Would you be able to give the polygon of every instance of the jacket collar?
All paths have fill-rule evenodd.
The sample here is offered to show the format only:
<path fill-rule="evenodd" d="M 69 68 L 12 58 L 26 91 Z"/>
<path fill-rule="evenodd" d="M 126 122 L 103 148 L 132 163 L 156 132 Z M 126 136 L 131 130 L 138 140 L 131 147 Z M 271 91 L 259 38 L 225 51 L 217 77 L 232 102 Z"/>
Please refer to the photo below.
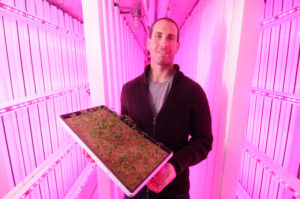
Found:
<path fill-rule="evenodd" d="M 147 64 L 144 70 L 144 72 L 142 76 L 143 83 L 146 85 L 148 84 L 148 80 L 150 69 L 151 68 L 150 63 L 148 66 Z M 180 74 L 183 74 L 180 72 L 180 68 L 179 65 L 175 64 L 173 66 L 175 70 L 175 73 L 173 81 L 174 83 L 178 81 L 180 78 Z"/>

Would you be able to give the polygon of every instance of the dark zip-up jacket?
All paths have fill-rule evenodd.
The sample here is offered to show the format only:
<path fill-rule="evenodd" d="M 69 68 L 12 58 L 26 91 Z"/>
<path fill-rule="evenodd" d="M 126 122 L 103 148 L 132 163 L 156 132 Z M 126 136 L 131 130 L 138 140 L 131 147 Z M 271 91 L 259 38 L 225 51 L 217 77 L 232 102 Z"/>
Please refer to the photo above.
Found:
<path fill-rule="evenodd" d="M 148 75 L 151 66 L 149 64 L 142 75 L 125 84 L 122 89 L 121 98 L 121 114 L 125 114 L 132 118 L 137 125 L 137 127 L 168 147 L 174 152 L 173 156 L 169 162 L 174 165 L 177 176 L 159 195 L 164 196 L 177 196 L 185 194 L 189 192 L 189 167 L 196 164 L 205 159 L 212 147 L 213 136 L 211 130 L 211 119 L 209 107 L 206 96 L 200 85 L 184 75 L 179 69 L 179 65 L 174 65 L 175 74 L 170 91 L 165 101 L 156 117 L 151 106 L 149 94 Z"/>

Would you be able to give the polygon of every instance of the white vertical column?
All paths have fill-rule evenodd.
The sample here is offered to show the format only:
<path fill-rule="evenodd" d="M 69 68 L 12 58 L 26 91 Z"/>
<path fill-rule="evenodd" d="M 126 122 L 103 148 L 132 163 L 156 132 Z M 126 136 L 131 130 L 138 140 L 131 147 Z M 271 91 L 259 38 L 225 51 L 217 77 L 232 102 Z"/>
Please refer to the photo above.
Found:
<path fill-rule="evenodd" d="M 112 107 L 114 106 L 113 94 L 112 75 L 112 58 L 110 52 L 111 45 L 110 44 L 110 37 L 109 20 L 108 16 L 109 10 L 107 6 L 107 1 L 101 1 L 102 6 L 101 4 L 102 12 L 101 10 L 102 15 L 101 18 L 103 25 L 102 23 L 103 35 L 102 40 L 104 43 L 105 48 L 104 48 L 105 64 L 105 73 L 107 88 L 109 88 L 105 91 L 108 97 L 108 101 L 106 103 L 107 106 Z"/>
<path fill-rule="evenodd" d="M 234 195 L 238 179 L 238 174 L 240 166 L 240 162 L 244 137 L 247 121 L 247 112 L 249 101 L 249 92 L 251 88 L 253 70 L 253 66 L 255 63 L 256 54 L 259 32 L 259 22 L 262 9 L 262 2 L 253 2 L 247 1 L 241 2 L 233 1 L 239 10 L 238 12 L 243 16 L 243 21 L 234 21 L 232 26 L 241 30 L 240 37 L 240 43 L 238 44 L 239 50 L 236 55 L 232 54 L 231 62 L 228 62 L 224 67 L 228 67 L 228 71 L 234 71 L 235 75 L 231 76 L 233 72 L 227 74 L 225 80 L 228 91 L 227 122 L 226 126 L 225 149 L 225 158 L 223 166 L 224 172 L 222 182 L 221 198 L 234 198 Z M 236 43 L 229 44 L 229 48 L 234 47 Z M 234 64 L 235 55 L 238 61 Z M 230 51 L 228 52 L 232 52 L 236 50 Z"/>
<path fill-rule="evenodd" d="M 107 5 L 108 11 L 108 15 L 110 34 L 109 33 L 110 39 L 110 52 L 109 56 L 111 57 L 112 61 L 110 66 L 112 70 L 111 71 L 112 81 L 111 82 L 112 86 L 112 90 L 111 91 L 113 94 L 114 106 L 113 106 L 115 110 L 119 107 L 119 100 L 118 95 L 119 97 L 119 90 L 118 85 L 119 80 L 117 71 L 118 63 L 118 58 L 116 42 L 116 27 L 115 29 L 116 22 L 114 16 L 114 8 L 111 0 L 107 2 L 109 4 Z"/>
<path fill-rule="evenodd" d="M 83 1 L 83 9 L 84 25 L 86 45 L 87 58 L 88 70 L 88 77 L 90 85 L 91 96 L 91 100 L 92 106 L 96 106 L 105 104 L 105 98 L 104 75 L 104 69 L 103 71 L 104 63 L 104 59 L 103 55 L 109 52 L 102 52 L 106 49 L 102 49 L 103 43 L 107 44 L 107 34 L 106 37 L 106 41 L 102 40 L 101 35 L 102 29 L 106 26 L 107 22 L 105 18 L 106 9 L 103 1 L 93 0 Z M 98 169 L 98 183 L 100 198 L 103 199 L 107 198 L 111 198 L 111 186 L 110 188 L 109 178 Z M 110 74 L 108 73 L 108 79 Z M 101 25 L 104 24 L 104 26 Z M 109 64 L 106 65 L 109 66 Z"/>
<path fill-rule="evenodd" d="M 100 25 L 101 15 L 102 11 L 102 7 L 97 0 L 91 0 L 83 3 L 83 14 L 85 23 L 84 24 L 85 35 L 86 45 L 86 49 L 88 69 L 88 77 L 90 85 L 92 106 L 95 106 L 105 104 L 105 98 L 103 70 L 103 60 L 102 56 L 103 54 L 102 43 L 100 35 L 100 32 L 102 28 Z"/>

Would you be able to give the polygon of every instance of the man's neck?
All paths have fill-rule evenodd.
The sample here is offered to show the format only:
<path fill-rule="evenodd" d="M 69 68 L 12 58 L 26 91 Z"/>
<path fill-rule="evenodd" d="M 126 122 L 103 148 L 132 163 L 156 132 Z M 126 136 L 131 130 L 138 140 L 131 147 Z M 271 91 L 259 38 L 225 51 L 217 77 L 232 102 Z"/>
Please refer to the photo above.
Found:
<path fill-rule="evenodd" d="M 173 74 L 174 70 L 173 63 L 172 65 L 168 65 L 164 66 L 155 64 L 151 64 L 151 68 L 150 71 L 149 76 L 153 82 L 157 82 L 160 83 L 165 81 L 169 79 L 172 74 Z"/>

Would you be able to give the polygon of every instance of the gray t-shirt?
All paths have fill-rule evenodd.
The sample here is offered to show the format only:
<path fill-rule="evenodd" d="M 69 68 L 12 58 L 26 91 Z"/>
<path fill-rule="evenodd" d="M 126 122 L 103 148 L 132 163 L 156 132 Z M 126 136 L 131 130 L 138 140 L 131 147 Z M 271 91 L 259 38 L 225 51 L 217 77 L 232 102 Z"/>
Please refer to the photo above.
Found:
<path fill-rule="evenodd" d="M 150 101 L 156 117 L 161 108 L 163 104 L 166 99 L 169 92 L 171 88 L 173 79 L 175 73 L 173 73 L 169 79 L 161 83 L 153 82 L 150 77 L 148 79 L 149 83 L 150 97 Z"/>

